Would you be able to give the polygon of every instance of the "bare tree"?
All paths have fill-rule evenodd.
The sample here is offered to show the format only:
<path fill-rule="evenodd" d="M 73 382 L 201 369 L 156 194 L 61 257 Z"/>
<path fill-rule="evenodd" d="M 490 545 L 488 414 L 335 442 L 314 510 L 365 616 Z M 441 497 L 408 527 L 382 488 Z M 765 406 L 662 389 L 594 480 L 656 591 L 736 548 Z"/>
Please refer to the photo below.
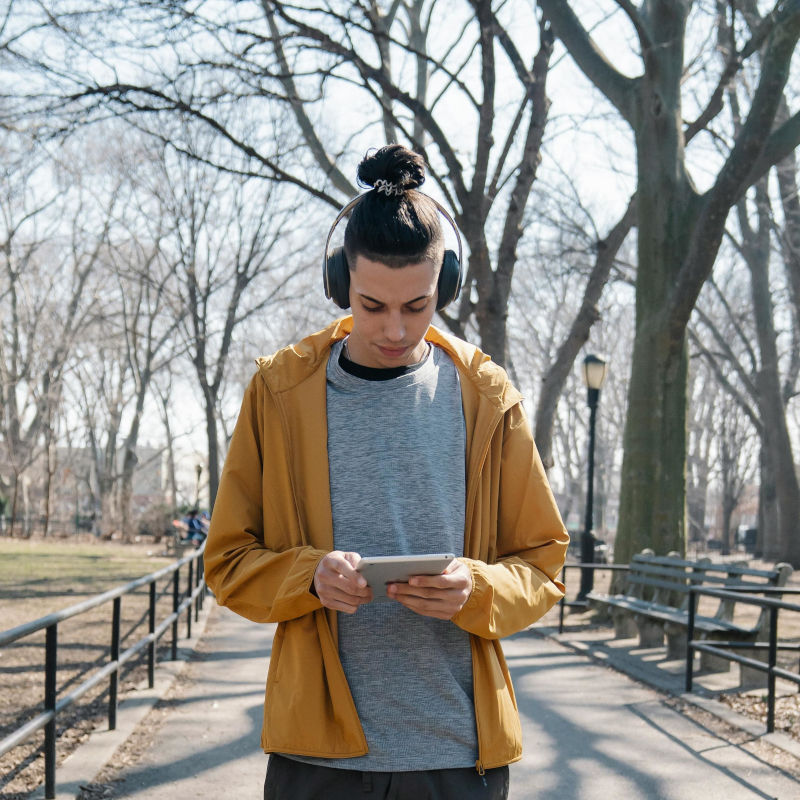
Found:
<path fill-rule="evenodd" d="M 288 227 L 299 210 L 284 197 L 280 204 L 269 184 L 225 174 L 184 158 L 172 159 L 164 152 L 157 181 L 150 187 L 158 193 L 164 220 L 169 229 L 163 246 L 175 266 L 176 296 L 175 311 L 180 321 L 179 330 L 197 382 L 198 395 L 205 413 L 208 448 L 209 501 L 213 504 L 219 480 L 220 454 L 218 410 L 232 344 L 240 324 L 256 316 L 268 314 L 270 306 L 291 301 L 295 278 L 308 267 L 299 245 L 294 245 Z"/>
<path fill-rule="evenodd" d="M 39 94 L 40 106 L 62 130 L 112 112 L 136 121 L 180 151 L 227 169 L 293 186 L 336 209 L 358 189 L 344 176 L 359 141 L 377 142 L 373 124 L 379 120 L 382 138 L 405 139 L 428 158 L 433 178 L 451 207 L 468 244 L 467 282 L 459 309 L 441 317 L 453 331 L 463 334 L 468 325 L 476 326 L 484 349 L 502 363 L 507 358 L 506 316 L 525 209 L 535 180 L 549 104 L 545 90 L 553 39 L 547 22 L 538 22 L 529 7 L 494 10 L 489 0 L 468 3 L 443 15 L 435 0 L 409 0 L 386 5 L 357 3 L 289 5 L 267 0 L 206 6 L 162 2 L 114 5 L 113 16 L 104 2 L 88 0 L 82 5 L 55 2 L 50 10 L 51 31 L 65 32 L 64 47 L 68 55 L 56 64 L 18 44 L 14 51 L 20 60 L 37 61 L 59 92 Z M 223 144 L 212 151 L 196 152 L 190 142 L 164 134 L 161 119 L 176 115 L 205 127 Z M 170 47 L 170 57 L 123 83 L 114 61 L 127 51 Z M 340 94 L 342 85 L 350 89 L 354 120 L 338 136 L 345 144 L 340 146 L 327 120 L 326 98 Z M 256 116 L 283 130 L 286 118 L 293 120 L 294 134 L 264 140 L 262 130 L 246 122 Z M 128 12 L 137 27 L 135 43 L 117 17 Z M 248 109 L 248 115 L 232 117 L 227 110 L 234 100 Z M 539 49 L 530 57 L 529 30 L 539 30 Z M 110 65 L 102 76 L 85 72 L 87 63 Z"/>
<path fill-rule="evenodd" d="M 800 143 L 800 113 L 776 127 L 776 116 L 800 31 L 800 2 L 779 2 L 752 36 L 733 40 L 722 55 L 718 86 L 697 118 L 689 125 L 683 120 L 684 66 L 688 19 L 694 3 L 683 0 L 645 0 L 639 8 L 630 3 L 616 3 L 634 31 L 641 58 L 641 75 L 628 77 L 602 52 L 574 10 L 575 3 L 539 0 L 555 32 L 583 72 L 630 125 L 635 139 L 638 172 L 637 187 L 638 226 L 637 324 L 626 429 L 620 520 L 616 556 L 621 562 L 646 545 L 662 552 L 685 547 L 685 501 L 687 361 L 686 330 L 695 302 L 714 265 L 729 212 L 743 192 Z M 709 189 L 696 190 L 686 162 L 686 144 L 712 121 L 723 106 L 724 91 L 744 63 L 759 61 L 757 84 L 747 115 Z"/>
<path fill-rule="evenodd" d="M 32 462 L 44 439 L 48 449 L 71 352 L 92 308 L 94 286 L 92 282 L 107 235 L 114 202 L 113 197 L 101 208 L 88 188 L 58 173 L 65 165 L 42 164 L 41 151 L 26 149 L 16 167 L 6 161 L 7 194 L 0 198 L 2 221 L 0 252 L 0 326 L 0 428 L 8 473 L 0 475 L 0 492 L 11 491 L 12 526 L 18 504 L 20 476 Z M 42 197 L 34 189 L 42 184 L 48 174 L 57 189 Z"/>

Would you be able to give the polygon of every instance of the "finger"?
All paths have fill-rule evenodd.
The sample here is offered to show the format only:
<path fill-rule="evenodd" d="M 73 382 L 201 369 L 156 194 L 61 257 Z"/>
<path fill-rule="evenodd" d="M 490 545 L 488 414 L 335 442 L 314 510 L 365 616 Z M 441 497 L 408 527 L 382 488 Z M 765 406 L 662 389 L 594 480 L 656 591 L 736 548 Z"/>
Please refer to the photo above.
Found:
<path fill-rule="evenodd" d="M 341 581 L 353 590 L 362 590 L 366 588 L 367 583 L 363 576 L 354 569 L 353 562 L 358 563 L 360 556 L 356 553 L 343 553 L 339 551 L 334 551 L 324 557 L 320 563 L 318 574 L 321 579 L 327 582 Z"/>
<path fill-rule="evenodd" d="M 445 620 L 450 620 L 459 609 L 449 604 L 433 600 L 407 596 L 396 598 L 399 603 L 411 611 L 420 615 Z"/>
<path fill-rule="evenodd" d="M 445 590 L 441 588 L 414 586 L 405 583 L 401 584 L 393 584 L 387 588 L 387 593 L 391 597 L 413 597 L 425 599 L 432 599 L 441 595 Z"/>
<path fill-rule="evenodd" d="M 424 576 L 426 575 L 413 576 L 409 578 L 408 585 L 414 587 L 428 587 L 444 589 L 450 588 L 452 584 L 452 578 L 443 574 L 442 575 Z"/>
<path fill-rule="evenodd" d="M 325 556 L 322 560 L 322 564 L 324 568 L 345 576 L 351 576 L 356 574 L 355 566 L 361 557 L 356 553 L 337 551 L 333 551 Z"/>
<path fill-rule="evenodd" d="M 338 574 L 329 576 L 325 575 L 321 576 L 317 586 L 317 592 L 352 598 L 355 602 L 356 600 L 365 601 L 371 598 L 371 590 L 366 584 L 360 585 L 356 584 L 352 580 Z"/>
<path fill-rule="evenodd" d="M 328 588 L 319 594 L 320 600 L 322 604 L 328 607 L 340 606 L 355 609 L 360 605 L 371 602 L 372 598 L 372 594 L 370 590 L 366 595 L 355 595 L 336 588 Z"/>
<path fill-rule="evenodd" d="M 350 603 L 340 600 L 329 599 L 325 600 L 320 599 L 324 607 L 340 612 L 352 615 L 358 610 L 359 604 Z"/>
<path fill-rule="evenodd" d="M 344 558 L 348 563 L 354 569 L 354 571 L 361 559 L 360 553 L 349 551 L 342 553 Z"/>

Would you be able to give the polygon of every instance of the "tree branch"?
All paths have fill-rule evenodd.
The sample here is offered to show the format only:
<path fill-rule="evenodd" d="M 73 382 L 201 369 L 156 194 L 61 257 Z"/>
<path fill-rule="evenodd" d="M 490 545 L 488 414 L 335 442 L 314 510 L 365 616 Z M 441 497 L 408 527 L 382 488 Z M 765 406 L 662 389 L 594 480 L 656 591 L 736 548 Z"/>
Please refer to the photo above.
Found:
<path fill-rule="evenodd" d="M 561 0 L 539 0 L 539 5 L 550 22 L 556 34 L 583 72 L 617 109 L 624 119 L 632 126 L 634 122 L 634 91 L 637 81 L 624 75 L 615 68 L 597 46 L 581 23 L 568 3 Z"/>
<path fill-rule="evenodd" d="M 699 199 L 699 213 L 693 226 L 690 245 L 667 307 L 676 343 L 681 341 L 699 293 L 713 266 L 724 231 L 727 214 L 739 196 L 757 179 L 760 171 L 752 166 L 754 162 L 762 168 L 761 175 L 774 163 L 787 155 L 792 148 L 786 149 L 792 137 L 800 138 L 800 113 L 770 134 L 788 77 L 790 65 L 800 33 L 800 0 L 792 0 L 784 5 L 764 51 L 760 79 L 746 120 L 739 131 L 732 150 L 719 173 L 715 184 Z"/>
<path fill-rule="evenodd" d="M 349 197 L 358 194 L 358 190 L 344 175 L 330 158 L 305 110 L 304 102 L 300 97 L 285 55 L 281 37 L 269 2 L 262 0 L 262 8 L 270 29 L 272 46 L 280 67 L 279 79 L 283 86 L 289 103 L 307 146 L 325 175 L 339 191 Z"/>
<path fill-rule="evenodd" d="M 142 113 L 161 113 L 172 110 L 186 114 L 204 123 L 232 144 L 245 155 L 267 168 L 271 174 L 260 177 L 297 186 L 317 198 L 338 209 L 342 204 L 336 198 L 280 168 L 275 162 L 259 153 L 255 148 L 233 135 L 222 123 L 178 98 L 170 97 L 156 88 L 117 83 L 87 88 L 66 98 L 68 102 L 76 102 L 89 97 L 106 97 L 110 102 L 114 102 Z M 143 103 L 134 100 L 134 95 L 141 95 L 163 103 L 163 105 Z"/>
<path fill-rule="evenodd" d="M 638 36 L 642 52 L 645 53 L 652 50 L 654 45 L 649 33 L 643 23 L 639 12 L 630 0 L 615 0 L 617 4 L 623 11 L 629 19 L 633 26 Z"/>

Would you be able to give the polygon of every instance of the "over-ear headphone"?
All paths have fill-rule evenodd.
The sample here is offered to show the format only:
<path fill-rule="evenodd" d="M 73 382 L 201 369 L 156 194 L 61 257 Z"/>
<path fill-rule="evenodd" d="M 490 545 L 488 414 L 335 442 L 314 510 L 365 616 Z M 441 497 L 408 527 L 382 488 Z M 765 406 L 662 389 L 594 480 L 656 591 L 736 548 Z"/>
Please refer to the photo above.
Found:
<path fill-rule="evenodd" d="M 349 202 L 338 214 L 327 236 L 323 261 L 323 280 L 326 299 L 332 299 L 341 308 L 346 309 L 350 307 L 349 292 L 350 283 L 349 268 L 343 247 L 338 247 L 331 251 L 329 249 L 330 241 L 337 225 L 363 198 L 363 193 Z M 444 257 L 438 280 L 437 312 L 458 298 L 462 282 L 462 242 L 454 220 L 444 207 L 429 195 L 425 195 L 433 202 L 438 210 L 455 231 L 458 247 L 458 255 L 450 249 L 445 250 Z"/>

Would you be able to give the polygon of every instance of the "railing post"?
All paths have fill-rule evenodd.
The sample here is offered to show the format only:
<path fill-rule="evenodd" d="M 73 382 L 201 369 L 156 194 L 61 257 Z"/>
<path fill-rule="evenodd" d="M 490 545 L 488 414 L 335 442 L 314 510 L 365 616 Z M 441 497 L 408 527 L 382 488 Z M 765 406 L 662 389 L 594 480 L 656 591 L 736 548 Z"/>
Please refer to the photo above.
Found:
<path fill-rule="evenodd" d="M 203 589 L 199 595 L 199 608 L 202 609 L 204 605 L 205 598 L 207 590 L 204 583 L 204 550 L 199 557 L 198 562 L 198 578 L 203 581 Z"/>
<path fill-rule="evenodd" d="M 770 630 L 768 664 L 769 668 L 768 677 L 768 702 L 767 725 L 767 733 L 774 733 L 775 711 L 776 677 L 774 671 L 777 661 L 777 651 L 778 607 L 771 607 L 769 617 Z"/>
<path fill-rule="evenodd" d="M 686 665 L 685 684 L 685 688 L 686 692 L 692 692 L 694 651 L 692 644 L 694 637 L 695 619 L 696 593 L 694 588 L 690 586 L 689 591 L 688 622 L 687 627 Z"/>
<path fill-rule="evenodd" d="M 178 619 L 179 595 L 179 581 L 180 567 L 173 572 L 173 607 L 172 612 L 173 616 L 172 627 L 171 657 L 173 661 L 177 660 Z"/>
<path fill-rule="evenodd" d="M 188 567 L 187 594 L 186 596 L 189 600 L 186 611 L 187 639 L 191 639 L 192 627 L 192 606 L 193 604 L 191 600 L 192 594 L 194 574 L 195 560 L 190 560 Z"/>
<path fill-rule="evenodd" d="M 56 720 L 55 716 L 56 700 L 57 646 L 57 623 L 46 627 L 45 678 L 44 707 L 46 711 L 52 712 L 53 717 L 45 726 L 45 743 L 44 747 L 45 769 L 45 800 L 53 800 L 56 795 Z"/>
<path fill-rule="evenodd" d="M 564 611 L 566 599 L 566 574 L 567 566 L 568 565 L 564 564 L 561 575 L 562 581 L 565 587 L 565 593 L 560 603 L 559 618 L 559 634 L 563 633 L 564 615 Z"/>
<path fill-rule="evenodd" d="M 148 687 L 153 689 L 155 681 L 155 667 L 157 643 L 155 639 L 156 615 L 156 581 L 154 580 L 149 583 L 149 600 L 148 623 L 148 631 L 151 638 L 148 647 Z"/>
<path fill-rule="evenodd" d="M 202 559 L 202 555 L 199 555 L 196 561 L 195 589 L 201 586 L 203 579 L 203 571 L 202 567 L 203 563 Z M 194 606 L 195 622 L 199 621 L 199 615 L 202 603 L 202 592 L 198 592 L 193 604 Z"/>
<path fill-rule="evenodd" d="M 116 668 L 112 671 L 110 677 L 108 714 L 109 724 L 109 730 L 115 730 L 118 704 L 118 693 L 120 668 L 118 663 L 120 652 L 121 603 L 121 597 L 117 597 L 113 601 L 112 624 L 111 653 L 110 651 L 111 663 L 117 662 Z"/>

